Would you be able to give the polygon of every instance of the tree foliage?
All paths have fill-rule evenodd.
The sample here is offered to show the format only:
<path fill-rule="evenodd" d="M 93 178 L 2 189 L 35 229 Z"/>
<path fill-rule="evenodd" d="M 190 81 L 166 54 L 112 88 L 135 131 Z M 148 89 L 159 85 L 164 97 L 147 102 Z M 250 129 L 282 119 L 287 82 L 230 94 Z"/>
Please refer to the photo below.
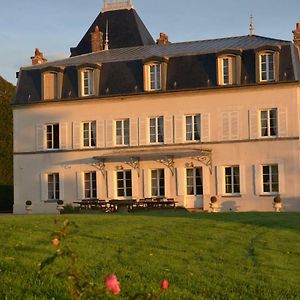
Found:
<path fill-rule="evenodd" d="M 0 185 L 13 185 L 13 120 L 11 103 L 15 92 L 15 86 L 8 82 L 0 76 Z"/>

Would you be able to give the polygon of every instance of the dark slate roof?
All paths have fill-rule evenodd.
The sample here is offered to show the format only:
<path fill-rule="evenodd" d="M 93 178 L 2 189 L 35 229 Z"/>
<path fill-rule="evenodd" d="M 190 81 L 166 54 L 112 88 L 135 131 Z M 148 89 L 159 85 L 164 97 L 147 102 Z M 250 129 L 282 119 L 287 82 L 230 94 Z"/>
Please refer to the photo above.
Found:
<path fill-rule="evenodd" d="M 145 59 L 153 56 L 166 57 L 188 56 L 209 54 L 213 53 L 217 53 L 227 49 L 237 49 L 246 50 L 259 48 L 265 46 L 278 46 L 293 44 L 289 41 L 287 41 L 257 36 L 250 36 L 242 36 L 216 39 L 195 41 L 188 42 L 174 43 L 167 45 L 153 45 L 132 47 L 116 49 L 111 49 L 107 51 L 101 51 L 73 57 L 36 66 L 28 67 L 31 69 L 38 68 L 38 69 L 50 66 L 59 66 L 61 67 L 73 65 L 79 65 L 85 63 L 102 63 L 122 61 L 127 61 Z"/>
<path fill-rule="evenodd" d="M 104 34 L 103 39 L 105 39 L 106 25 L 108 21 L 109 35 L 109 45 L 110 49 L 124 48 L 129 47 L 149 45 L 154 45 L 155 43 L 152 37 L 142 21 L 134 9 L 128 10 L 121 10 L 109 11 L 99 14 L 80 42 L 75 48 L 71 48 L 71 56 L 75 56 L 88 53 L 91 53 L 91 34 L 95 29 L 96 25 Z"/>

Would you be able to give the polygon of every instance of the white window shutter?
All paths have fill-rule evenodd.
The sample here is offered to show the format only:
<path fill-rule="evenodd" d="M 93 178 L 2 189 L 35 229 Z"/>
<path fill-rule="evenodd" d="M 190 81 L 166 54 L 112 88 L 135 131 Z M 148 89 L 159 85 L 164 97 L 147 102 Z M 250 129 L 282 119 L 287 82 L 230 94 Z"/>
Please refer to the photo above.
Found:
<path fill-rule="evenodd" d="M 42 173 L 41 176 L 41 201 L 47 201 L 48 199 L 48 174 L 44 173 Z"/>
<path fill-rule="evenodd" d="M 115 170 L 107 173 L 107 187 L 108 191 L 107 192 L 108 198 L 113 199 L 117 197 L 117 178 Z"/>
<path fill-rule="evenodd" d="M 109 147 L 113 147 L 113 121 L 111 120 L 107 120 L 106 123 L 106 147 L 111 148 Z"/>
<path fill-rule="evenodd" d="M 203 189 L 203 193 L 204 197 L 205 195 L 209 196 L 213 194 L 210 189 L 210 181 L 211 175 L 208 167 L 203 167 L 202 170 L 202 177 Z"/>
<path fill-rule="evenodd" d="M 138 174 L 136 170 L 132 170 L 131 172 L 132 180 L 132 197 L 136 199 L 138 198 L 140 193 L 139 192 L 139 179 Z"/>
<path fill-rule="evenodd" d="M 60 144 L 60 149 L 64 150 L 67 149 L 68 149 L 68 141 L 67 128 L 68 130 L 67 125 L 67 123 L 66 122 L 62 122 L 59 124 Z"/>
<path fill-rule="evenodd" d="M 144 190 L 145 198 L 147 198 L 151 197 L 151 170 L 148 169 L 144 171 Z"/>
<path fill-rule="evenodd" d="M 78 172 L 76 173 L 77 189 L 77 199 L 80 200 L 84 199 L 84 189 L 83 174 L 82 172 Z"/>
<path fill-rule="evenodd" d="M 138 118 L 131 118 L 129 121 L 130 129 L 129 133 L 130 137 L 130 146 L 137 146 L 138 144 Z"/>
<path fill-rule="evenodd" d="M 79 122 L 73 122 L 73 148 L 76 149 L 80 149 L 81 147 L 81 123 Z"/>
<path fill-rule="evenodd" d="M 186 195 L 186 169 L 184 168 L 179 167 L 178 169 L 177 167 L 177 184 L 178 196 L 182 196 Z"/>
<path fill-rule="evenodd" d="M 217 193 L 220 197 L 221 196 L 224 194 L 224 170 L 222 166 L 219 166 L 215 169 L 217 169 L 216 180 L 217 178 Z"/>
<path fill-rule="evenodd" d="M 201 115 L 201 142 L 209 142 L 210 140 L 210 114 L 208 113 L 204 113 L 202 114 Z"/>
<path fill-rule="evenodd" d="M 167 144 L 172 144 L 173 142 L 173 116 L 169 115 L 165 116 L 164 117 L 164 143 Z"/>
<path fill-rule="evenodd" d="M 168 198 L 170 198 L 174 196 L 172 192 L 172 179 L 173 181 L 175 177 L 173 176 L 172 175 L 171 171 L 168 169 L 164 169 L 165 183 L 165 196 Z M 174 193 L 175 195 L 175 190 Z"/>
<path fill-rule="evenodd" d="M 230 136 L 230 132 L 229 113 L 227 112 L 222 112 L 221 114 L 222 128 L 222 132 L 221 130 L 222 135 L 221 139 L 224 140 L 229 140 Z"/>
<path fill-rule="evenodd" d="M 285 194 L 286 192 L 286 184 L 285 175 L 284 164 L 282 163 L 281 162 L 278 166 L 279 180 L 279 191 L 280 195 Z"/>
<path fill-rule="evenodd" d="M 246 188 L 247 190 L 246 181 L 247 183 L 246 178 L 246 167 L 244 165 L 240 165 L 239 168 L 239 172 L 240 188 L 240 194 L 242 195 L 247 193 Z"/>
<path fill-rule="evenodd" d="M 175 143 L 183 143 L 183 140 L 186 138 L 183 138 L 183 133 L 185 133 L 185 130 L 183 128 L 183 124 L 184 124 L 183 120 L 184 116 L 182 115 L 176 115 L 175 118 Z"/>
<path fill-rule="evenodd" d="M 37 124 L 36 127 L 36 149 L 37 151 L 41 151 L 45 150 L 46 147 L 45 142 L 46 144 L 45 128 L 44 124 Z"/>
<path fill-rule="evenodd" d="M 239 139 L 239 112 L 235 111 L 236 112 L 230 112 L 230 120 L 231 126 L 230 135 L 230 139 L 235 140 Z"/>
<path fill-rule="evenodd" d="M 64 175 L 63 173 L 59 173 L 59 199 L 61 200 L 65 200 L 64 184 Z"/>
<path fill-rule="evenodd" d="M 258 110 L 256 109 L 254 110 L 250 110 L 249 112 L 250 128 L 250 139 L 258 139 L 260 135 L 259 129 L 259 125 L 260 123 L 258 119 Z"/>
<path fill-rule="evenodd" d="M 139 141 L 140 145 L 146 145 L 148 140 L 148 138 L 147 138 L 150 133 L 148 131 L 147 125 L 148 119 L 143 117 L 139 119 Z"/>
<path fill-rule="evenodd" d="M 258 196 L 262 194 L 263 189 L 262 188 L 263 184 L 262 179 L 262 166 L 260 165 L 256 165 L 253 167 L 254 173 L 254 179 L 255 187 L 254 185 L 255 195 L 257 195 Z"/>
<path fill-rule="evenodd" d="M 278 133 L 279 137 L 287 137 L 288 133 L 287 122 L 287 108 L 279 108 L 278 111 Z"/>
<path fill-rule="evenodd" d="M 101 195 L 103 194 L 102 192 L 102 188 L 101 183 L 102 175 L 101 171 L 96 171 L 96 190 L 97 198 L 100 199 L 101 199 Z"/>
<path fill-rule="evenodd" d="M 105 146 L 105 131 L 104 120 L 98 120 L 97 123 L 97 128 L 96 132 L 97 138 L 96 137 L 97 143 L 97 148 L 104 148 Z"/>

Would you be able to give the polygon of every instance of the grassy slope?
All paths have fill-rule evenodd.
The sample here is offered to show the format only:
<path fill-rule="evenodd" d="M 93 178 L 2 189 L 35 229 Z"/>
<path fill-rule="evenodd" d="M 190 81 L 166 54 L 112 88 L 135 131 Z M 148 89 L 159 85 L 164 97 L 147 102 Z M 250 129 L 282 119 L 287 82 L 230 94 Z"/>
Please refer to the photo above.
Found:
<path fill-rule="evenodd" d="M 158 291 L 162 278 L 169 278 L 170 288 L 163 299 L 290 299 L 300 299 L 300 230 L 300 213 L 264 214 L 251 213 L 243 214 L 190 214 L 179 211 L 124 215 L 73 215 L 67 217 L 79 225 L 79 233 L 70 236 L 66 242 L 78 252 L 81 270 L 94 281 L 103 285 L 103 278 L 110 273 L 115 272 L 121 281 L 122 293 L 121 299 L 128 299 L 137 292 Z M 51 232 L 58 226 L 53 223 L 54 216 L 0 216 L 0 223 L 0 299 L 52 299 L 68 299 L 63 281 L 55 276 L 55 272 L 62 269 L 62 261 L 58 262 L 52 267 L 38 276 L 38 263 L 54 251 L 49 242 Z M 65 217 L 59 216 L 60 221 Z"/>

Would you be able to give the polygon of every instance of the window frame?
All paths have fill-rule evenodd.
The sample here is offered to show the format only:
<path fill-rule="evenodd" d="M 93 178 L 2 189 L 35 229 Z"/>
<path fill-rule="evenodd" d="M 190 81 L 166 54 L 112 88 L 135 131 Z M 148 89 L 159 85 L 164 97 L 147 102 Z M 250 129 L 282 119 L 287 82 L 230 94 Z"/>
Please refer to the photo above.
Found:
<path fill-rule="evenodd" d="M 154 61 L 150 61 L 152 62 L 147 62 L 144 66 L 144 79 L 145 83 L 144 86 L 145 90 L 150 92 L 155 91 L 161 91 L 162 89 L 162 71 L 163 67 L 162 62 Z"/>
<path fill-rule="evenodd" d="M 154 197 L 165 197 L 166 193 L 165 180 L 165 169 L 161 168 L 163 169 L 151 169 L 151 196 Z M 156 196 L 153 192 L 154 187 L 155 188 L 156 188 L 157 194 Z M 154 173 L 155 173 L 156 177 L 153 177 Z M 154 184 L 154 180 L 155 182 L 155 187 Z M 162 175 L 164 176 L 161 176 Z"/>
<path fill-rule="evenodd" d="M 149 121 L 149 143 L 152 144 L 163 144 L 164 142 L 164 116 L 159 116 L 157 117 L 150 117 L 148 121 Z M 151 133 L 151 128 L 154 128 L 155 133 Z M 151 125 L 153 119 L 155 123 L 154 126 Z M 152 138 L 154 135 L 154 141 Z"/>
<path fill-rule="evenodd" d="M 133 188 L 132 185 L 132 171 L 130 170 L 122 170 L 116 172 L 116 179 L 117 197 L 120 198 L 125 198 L 132 197 Z M 122 178 L 119 178 L 118 174 L 122 174 Z M 130 172 L 130 178 L 128 179 L 127 174 L 129 174 Z M 119 183 L 122 183 L 122 186 L 119 185 Z M 130 185 L 128 185 L 128 181 L 129 181 Z M 119 192 L 123 191 L 122 192 L 122 193 Z"/>
<path fill-rule="evenodd" d="M 274 138 L 278 137 L 279 128 L 278 125 L 279 125 L 278 118 L 278 109 L 276 108 L 268 108 L 266 109 L 261 109 L 259 110 L 259 114 L 260 120 L 259 118 L 260 124 L 260 137 L 263 138 Z M 265 119 L 263 119 L 262 113 L 267 113 L 267 118 Z M 271 117 L 271 112 L 275 112 L 275 118 L 272 118 Z M 265 135 L 263 135 L 263 129 L 264 127 L 266 131 L 267 129 L 267 134 Z M 266 120 L 267 124 L 263 127 L 263 120 L 265 120 Z M 271 121 L 273 120 L 275 119 L 275 126 L 274 128 L 274 123 L 271 127 L 272 123 Z M 272 127 L 275 132 L 275 134 L 272 134 Z"/>
<path fill-rule="evenodd" d="M 276 81 L 276 52 L 272 51 L 263 51 L 258 54 L 259 72 L 259 81 L 262 82 L 271 82 Z M 272 57 L 272 65 L 273 71 L 274 72 L 270 73 L 270 57 Z M 263 64 L 267 65 L 266 66 L 266 70 L 264 72 L 263 69 Z M 266 62 L 263 62 L 261 58 L 266 57 Z M 263 79 L 263 73 L 265 73 L 265 79 Z M 270 74 L 272 74 L 272 78 L 270 78 Z"/>
<path fill-rule="evenodd" d="M 94 78 L 95 76 L 94 69 L 90 68 L 85 68 L 80 70 L 81 78 L 81 96 L 83 97 L 94 96 L 95 94 Z M 86 79 L 85 77 L 86 73 L 88 75 Z"/>
<path fill-rule="evenodd" d="M 81 123 L 82 137 L 82 147 L 85 148 L 96 148 L 97 142 L 97 123 L 94 119 L 93 121 L 84 121 Z M 88 132 L 88 136 L 86 138 L 85 136 L 85 132 Z M 87 124 L 88 126 L 88 130 L 85 129 L 85 125 Z M 86 139 L 88 141 L 87 146 L 85 143 Z M 94 128 L 94 133 L 93 131 Z"/>
<path fill-rule="evenodd" d="M 60 148 L 60 124 L 58 123 L 48 123 L 50 124 L 45 124 L 45 129 L 46 133 L 45 137 L 46 141 L 45 140 L 46 150 L 59 150 Z M 57 130 L 55 130 L 54 126 L 56 127 L 57 125 Z M 48 146 L 50 142 L 52 146 Z M 56 132 L 58 136 L 56 137 L 55 138 Z M 50 136 L 52 137 L 48 138 L 50 134 Z M 50 129 L 49 133 L 48 130 L 48 129 Z"/>
<path fill-rule="evenodd" d="M 115 120 L 115 145 L 118 146 L 129 146 L 130 144 L 130 119 L 128 118 L 124 118 L 126 119 Z M 118 136 L 121 140 L 121 142 L 118 141 Z M 118 133 L 118 129 L 121 134 L 119 136 Z M 122 125 L 118 128 L 118 124 Z M 129 134 L 126 134 L 126 130 L 127 132 Z"/>
<path fill-rule="evenodd" d="M 83 187 L 84 199 L 97 199 L 97 175 L 96 171 L 92 171 L 90 172 L 83 172 Z M 90 176 L 87 179 L 86 175 Z M 88 195 L 89 193 L 89 197 Z"/>
<path fill-rule="evenodd" d="M 185 115 L 185 141 L 188 142 L 200 142 L 201 140 L 201 114 L 188 114 L 190 115 Z M 188 127 L 187 119 L 191 117 L 192 119 L 191 125 L 191 129 L 192 131 L 190 132 L 187 127 Z M 197 125 L 196 118 L 198 117 L 199 128 L 196 127 Z M 188 139 L 188 136 L 187 136 L 189 132 L 191 133 L 191 139 Z M 196 138 L 196 134 L 198 134 L 199 138 Z M 194 129 L 196 128 L 196 130 Z M 199 132 L 196 132 L 197 131 Z"/>
<path fill-rule="evenodd" d="M 192 167 L 190 168 L 186 168 L 186 195 L 189 196 L 203 196 L 203 168 L 201 167 Z M 189 179 L 192 179 L 193 183 L 191 186 L 189 183 Z M 200 178 L 200 184 L 197 183 L 197 178 Z M 188 174 L 190 170 L 191 172 L 192 170 L 192 174 L 191 176 Z M 192 192 L 189 192 L 189 188 L 192 188 Z M 197 176 L 197 171 L 199 171 L 199 176 Z M 200 190 L 199 194 L 198 192 L 198 187 Z"/>
<path fill-rule="evenodd" d="M 217 75 L 218 73 L 218 85 L 223 86 L 228 86 L 232 85 L 237 84 L 240 82 L 240 76 L 239 72 L 240 68 L 240 54 L 234 54 L 226 53 L 218 56 L 218 61 L 217 66 L 218 70 Z M 227 78 L 225 81 L 225 68 L 224 61 L 228 61 L 227 70 Z"/>
<path fill-rule="evenodd" d="M 234 165 L 230 166 L 224 166 L 223 169 L 223 183 L 224 181 L 223 191 L 225 196 L 237 196 L 241 195 L 241 180 L 240 176 L 241 176 L 240 166 L 238 165 Z M 237 167 L 238 173 L 238 177 L 235 175 L 234 171 Z M 238 179 L 238 183 L 236 185 L 235 180 L 236 176 Z M 230 174 L 226 174 L 226 170 L 230 170 Z M 238 188 L 236 191 L 235 186 L 238 186 Z M 231 180 L 228 183 L 227 178 Z M 229 187 L 229 190 L 227 190 L 227 187 Z"/>
<path fill-rule="evenodd" d="M 47 201 L 55 201 L 60 200 L 61 195 L 60 178 L 58 171 L 53 173 L 51 173 L 47 174 Z M 53 180 L 49 181 L 51 176 Z M 51 198 L 50 193 L 54 194 L 53 195 Z M 51 186 L 51 191 L 50 189 Z"/>
<path fill-rule="evenodd" d="M 262 194 L 267 195 L 275 195 L 279 194 L 280 188 L 279 168 L 279 165 L 277 164 L 263 164 L 262 166 L 261 164 L 262 188 Z M 277 177 L 277 183 L 275 180 L 275 184 L 277 184 L 277 190 L 273 190 L 274 180 L 274 176 L 276 175 Z M 266 191 L 264 187 L 268 185 L 269 189 L 269 191 Z M 264 173 L 265 172 L 264 168 L 268 168 L 268 174 Z M 273 168 L 276 167 L 277 171 L 273 173 L 272 167 Z M 265 182 L 266 176 L 268 176 L 268 180 L 266 181 Z"/>

